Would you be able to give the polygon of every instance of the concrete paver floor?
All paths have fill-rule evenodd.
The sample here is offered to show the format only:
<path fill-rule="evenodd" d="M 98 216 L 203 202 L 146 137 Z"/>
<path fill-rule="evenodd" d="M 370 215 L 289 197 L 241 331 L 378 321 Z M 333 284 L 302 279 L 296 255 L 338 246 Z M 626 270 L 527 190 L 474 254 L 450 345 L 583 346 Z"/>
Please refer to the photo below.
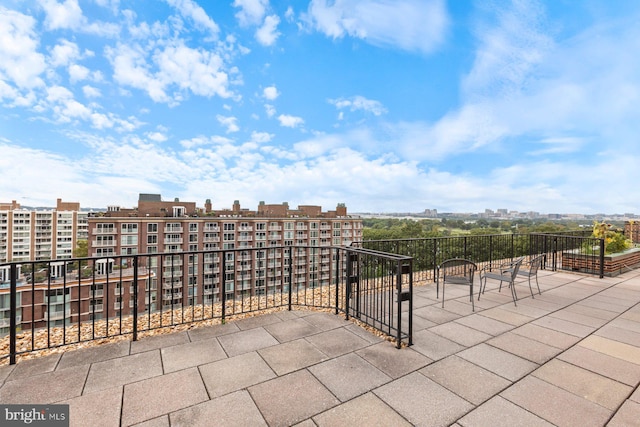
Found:
<path fill-rule="evenodd" d="M 640 271 L 630 271 L 614 278 L 599 279 L 563 272 L 540 271 L 541 294 L 532 298 L 525 281 L 517 284 L 520 299 L 515 307 L 507 289 L 499 293 L 495 285 L 486 291 L 473 312 L 465 289 L 448 289 L 444 310 L 433 286 L 416 287 L 414 302 L 414 346 L 398 350 L 390 343 L 333 314 L 306 310 L 283 311 L 215 326 L 72 351 L 0 367 L 0 403 L 69 404 L 71 426 L 286 426 L 382 425 L 463 426 L 640 426 Z"/>

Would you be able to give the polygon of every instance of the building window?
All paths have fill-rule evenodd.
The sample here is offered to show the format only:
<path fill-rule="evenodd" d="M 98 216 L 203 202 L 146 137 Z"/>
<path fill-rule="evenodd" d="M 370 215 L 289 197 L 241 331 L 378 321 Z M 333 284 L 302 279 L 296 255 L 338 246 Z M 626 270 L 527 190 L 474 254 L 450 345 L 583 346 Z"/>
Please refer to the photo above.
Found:
<path fill-rule="evenodd" d="M 223 228 L 226 231 L 234 231 L 235 229 L 235 223 L 224 223 Z"/>
<path fill-rule="evenodd" d="M 158 251 L 158 250 L 157 246 L 148 246 L 147 249 L 147 253 L 151 254 L 152 253 L 157 253 Z"/>
<path fill-rule="evenodd" d="M 138 224 L 134 223 L 125 223 L 121 224 L 121 233 L 138 233 Z"/>
<path fill-rule="evenodd" d="M 196 234 L 189 234 L 189 242 L 197 242 L 198 240 L 198 235 Z"/>
<path fill-rule="evenodd" d="M 157 244 L 158 240 L 158 236 L 156 235 L 148 235 L 147 238 L 147 243 L 150 244 Z"/>
<path fill-rule="evenodd" d="M 148 223 L 147 226 L 147 232 L 150 233 L 157 233 L 158 231 L 158 224 L 156 223 Z"/>
<path fill-rule="evenodd" d="M 224 233 L 224 238 L 223 236 L 224 241 L 234 241 L 235 239 L 235 234 L 233 233 Z"/>
<path fill-rule="evenodd" d="M 197 232 L 198 230 L 198 224 L 196 223 L 189 223 L 189 231 L 192 232 Z"/>

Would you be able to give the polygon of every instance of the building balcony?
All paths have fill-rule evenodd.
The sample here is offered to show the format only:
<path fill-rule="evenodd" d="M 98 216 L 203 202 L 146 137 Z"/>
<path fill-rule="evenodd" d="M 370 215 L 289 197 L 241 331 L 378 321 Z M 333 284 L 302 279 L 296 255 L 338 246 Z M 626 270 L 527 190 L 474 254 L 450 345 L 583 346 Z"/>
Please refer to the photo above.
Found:
<path fill-rule="evenodd" d="M 45 311 L 44 316 L 44 320 L 47 321 L 51 321 L 60 320 L 68 318 L 70 318 L 71 314 L 71 310 L 67 309 L 63 311 L 57 311 L 49 312 Z"/>

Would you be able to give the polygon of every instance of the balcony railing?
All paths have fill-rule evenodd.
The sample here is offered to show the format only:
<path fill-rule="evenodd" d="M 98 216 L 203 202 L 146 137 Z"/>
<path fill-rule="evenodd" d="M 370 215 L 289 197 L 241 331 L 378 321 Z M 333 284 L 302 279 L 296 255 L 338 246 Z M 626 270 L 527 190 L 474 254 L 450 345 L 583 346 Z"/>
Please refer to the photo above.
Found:
<path fill-rule="evenodd" d="M 180 291 L 167 293 L 148 290 L 148 282 L 153 274 L 147 267 L 153 266 L 161 275 L 160 266 L 171 266 L 171 258 L 168 254 L 112 256 L 114 269 L 107 274 L 99 275 L 83 267 L 95 266 L 104 257 L 43 261 L 24 261 L 1 264 L 0 268 L 9 271 L 7 285 L 0 288 L 1 301 L 8 306 L 0 308 L 9 313 L 9 335 L 0 337 L 0 359 L 7 358 L 14 364 L 18 355 L 57 346 L 128 334 L 136 341 L 140 331 L 211 319 L 225 319 L 240 315 L 283 307 L 290 309 L 295 305 L 328 309 L 359 320 L 393 337 L 398 344 L 411 341 L 411 311 L 401 304 L 412 304 L 411 291 L 414 279 L 427 282 L 434 279 L 435 267 L 446 258 L 461 257 L 471 259 L 481 265 L 526 255 L 546 254 L 544 269 L 565 269 L 563 254 L 604 245 L 602 240 L 583 236 L 536 234 L 525 235 L 508 234 L 498 235 L 376 241 L 367 241 L 352 247 L 316 246 L 273 246 L 262 248 L 183 252 L 173 254 L 173 264 L 192 267 L 195 287 L 162 283 L 161 287 Z M 68 310 L 57 312 L 55 320 L 70 319 L 59 326 L 52 324 L 53 317 L 41 315 L 47 311 L 46 304 L 28 302 L 29 310 L 23 310 L 20 301 L 34 301 L 31 296 L 43 289 L 73 289 Z M 92 314 L 98 305 L 90 306 L 89 300 L 102 295 L 97 288 L 115 289 L 117 283 L 134 291 L 124 305 L 104 291 L 104 317 L 96 320 Z M 64 262 L 67 274 L 64 280 L 49 281 L 47 276 L 35 275 L 36 270 L 47 271 L 58 262 Z M 227 260 L 214 269 L 219 277 L 209 280 L 216 288 L 203 289 L 205 279 L 201 274 L 212 270 L 211 259 Z M 235 269 L 244 252 L 251 260 L 266 260 L 260 268 L 252 261 L 242 275 Z M 183 292 L 188 289 L 194 294 L 180 301 Z M 152 309 L 147 307 L 157 299 L 163 301 Z M 116 318 L 110 308 L 120 306 Z M 281 266 L 276 268 L 264 268 L 269 264 Z M 602 274 L 594 268 L 590 272 L 597 275 Z M 327 262 L 318 263 L 318 255 Z"/>

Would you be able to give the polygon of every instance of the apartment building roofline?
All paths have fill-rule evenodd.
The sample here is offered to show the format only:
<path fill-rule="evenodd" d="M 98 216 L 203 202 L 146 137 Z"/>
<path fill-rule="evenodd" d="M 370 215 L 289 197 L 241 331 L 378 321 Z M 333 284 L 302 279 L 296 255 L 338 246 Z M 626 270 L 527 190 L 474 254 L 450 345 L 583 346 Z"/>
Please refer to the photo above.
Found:
<path fill-rule="evenodd" d="M 322 211 L 322 207 L 314 205 L 299 205 L 296 210 L 290 208 L 287 201 L 280 204 L 267 204 L 263 201 L 260 202 L 257 210 L 252 210 L 241 207 L 239 200 L 234 201 L 232 208 L 214 209 L 210 199 L 205 200 L 204 208 L 198 208 L 195 202 L 184 202 L 176 198 L 172 201 L 163 201 L 160 194 L 140 194 L 137 207 L 131 208 L 121 208 L 117 206 L 109 206 L 106 212 L 100 212 L 92 214 L 93 217 L 129 218 L 160 217 L 211 217 L 234 218 L 337 218 L 344 218 L 349 217 L 345 203 L 338 203 L 335 210 Z"/>

